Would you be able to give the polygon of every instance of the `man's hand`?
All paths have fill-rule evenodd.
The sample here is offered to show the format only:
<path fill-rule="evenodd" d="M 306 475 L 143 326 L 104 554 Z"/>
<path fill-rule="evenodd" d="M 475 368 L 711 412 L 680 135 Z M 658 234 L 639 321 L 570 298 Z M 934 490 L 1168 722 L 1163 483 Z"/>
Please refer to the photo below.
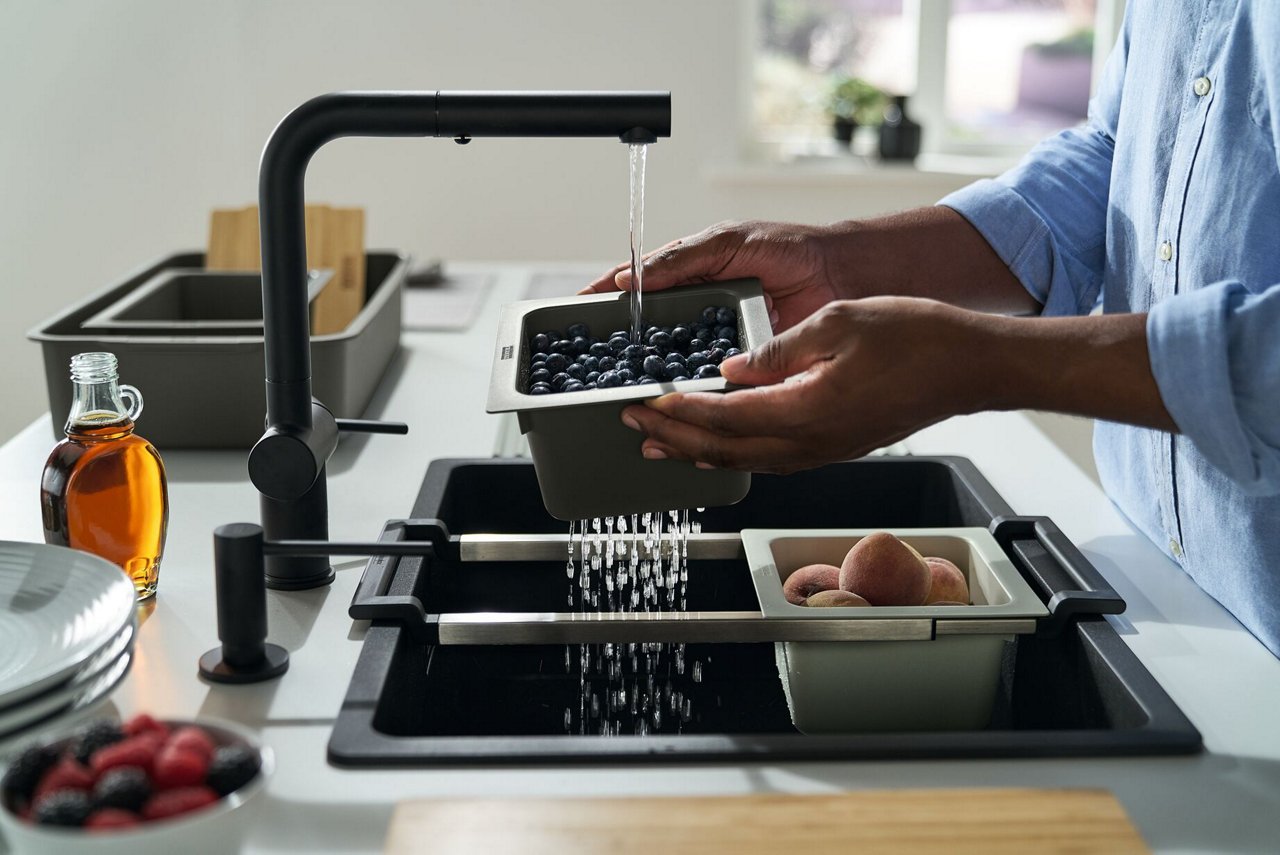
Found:
<path fill-rule="evenodd" d="M 764 222 L 732 222 L 716 225 L 698 234 L 671 242 L 644 257 L 643 291 L 663 290 L 675 285 L 754 276 L 762 282 L 773 328 L 780 332 L 792 328 L 827 303 L 840 297 L 827 267 L 838 250 L 832 243 L 832 231 L 826 227 Z M 631 289 L 632 280 L 629 261 L 612 268 L 579 293 L 601 293 Z"/>
<path fill-rule="evenodd" d="M 683 459 L 705 467 L 784 473 L 857 457 L 950 416 L 992 409 L 1034 409 L 1064 412 L 1176 432 L 1152 375 L 1146 345 L 1145 315 L 1123 314 L 1076 318 L 1013 318 L 976 312 L 917 298 L 881 297 L 835 302 L 754 351 L 723 361 L 721 374 L 732 383 L 757 387 L 725 393 L 673 393 L 622 410 L 623 423 L 646 434 L 641 451 L 649 459 Z"/>
<path fill-rule="evenodd" d="M 857 457 L 953 414 L 980 405 L 964 380 L 969 319 L 978 316 L 930 300 L 882 297 L 832 303 L 755 351 L 724 361 L 721 374 L 732 383 L 759 387 L 726 393 L 674 393 L 623 410 L 623 422 L 648 434 L 641 451 L 649 459 L 686 459 L 701 466 L 784 473 Z"/>

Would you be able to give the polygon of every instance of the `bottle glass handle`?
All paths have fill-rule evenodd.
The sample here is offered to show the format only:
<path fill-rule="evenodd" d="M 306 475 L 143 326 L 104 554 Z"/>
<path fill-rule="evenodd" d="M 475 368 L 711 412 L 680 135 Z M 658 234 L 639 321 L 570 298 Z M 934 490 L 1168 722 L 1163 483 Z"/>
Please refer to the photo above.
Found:
<path fill-rule="evenodd" d="M 136 421 L 143 410 L 144 403 L 142 395 L 137 388 L 127 384 L 119 384 L 119 390 L 122 398 L 127 399 L 128 407 L 126 414 L 131 421 Z"/>

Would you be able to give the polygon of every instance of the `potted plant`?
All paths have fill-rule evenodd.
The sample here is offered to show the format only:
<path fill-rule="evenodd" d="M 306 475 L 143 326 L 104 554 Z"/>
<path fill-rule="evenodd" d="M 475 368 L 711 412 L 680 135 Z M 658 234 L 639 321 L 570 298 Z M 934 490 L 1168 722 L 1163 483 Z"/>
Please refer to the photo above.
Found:
<path fill-rule="evenodd" d="M 849 144 L 859 124 L 875 124 L 883 108 L 884 94 L 875 86 L 860 78 L 842 75 L 833 79 L 828 100 L 828 111 L 832 118 L 834 136 L 840 143 Z"/>

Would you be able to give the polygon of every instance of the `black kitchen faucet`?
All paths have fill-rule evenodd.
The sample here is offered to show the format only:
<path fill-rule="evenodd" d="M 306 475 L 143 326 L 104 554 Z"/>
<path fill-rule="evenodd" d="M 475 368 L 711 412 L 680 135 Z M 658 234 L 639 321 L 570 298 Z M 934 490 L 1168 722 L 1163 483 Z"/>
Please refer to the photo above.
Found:
<path fill-rule="evenodd" d="M 409 92 L 332 92 L 298 106 L 276 126 L 263 152 L 259 178 L 267 417 L 266 431 L 249 454 L 249 476 L 261 496 L 261 514 L 266 541 L 294 540 L 325 541 L 329 538 L 325 464 L 336 447 L 338 431 L 405 433 L 408 428 L 397 423 L 336 419 L 326 406 L 312 397 L 304 213 L 304 177 L 309 159 L 326 142 L 345 136 L 446 137 L 465 144 L 475 137 L 616 137 L 626 143 L 648 143 L 670 135 L 670 92 Z M 328 585 L 334 578 L 328 555 L 267 554 L 265 571 L 269 588 L 302 589 Z"/>

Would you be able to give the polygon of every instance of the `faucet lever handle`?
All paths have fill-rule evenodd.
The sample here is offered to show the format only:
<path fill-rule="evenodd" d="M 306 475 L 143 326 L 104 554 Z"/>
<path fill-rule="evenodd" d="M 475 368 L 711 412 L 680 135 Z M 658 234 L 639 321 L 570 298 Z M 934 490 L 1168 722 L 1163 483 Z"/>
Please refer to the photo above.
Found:
<path fill-rule="evenodd" d="M 398 434 L 402 435 L 408 433 L 408 425 L 402 422 L 358 419 L 340 419 L 335 419 L 338 430 L 342 432 L 374 433 L 383 434 Z"/>

